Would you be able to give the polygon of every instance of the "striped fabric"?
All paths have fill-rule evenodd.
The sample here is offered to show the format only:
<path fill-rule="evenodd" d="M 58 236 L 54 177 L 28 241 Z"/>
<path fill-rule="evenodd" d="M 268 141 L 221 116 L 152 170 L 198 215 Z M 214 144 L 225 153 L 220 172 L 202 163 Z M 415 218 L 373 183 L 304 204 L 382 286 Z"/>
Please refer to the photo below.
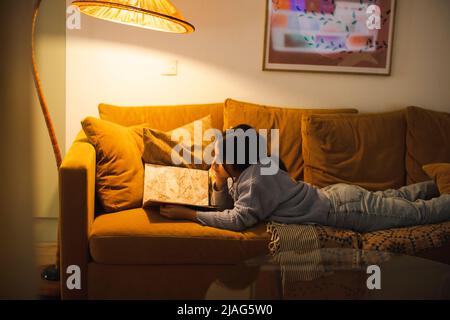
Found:
<path fill-rule="evenodd" d="M 319 238 L 314 226 L 310 225 L 302 225 L 292 224 L 288 225 L 271 222 L 267 224 L 267 232 L 271 234 L 271 240 L 269 244 L 269 249 L 274 259 L 280 266 L 283 292 L 290 291 L 297 281 L 308 281 L 316 279 L 324 275 L 325 271 L 322 262 L 320 251 L 321 248 Z"/>

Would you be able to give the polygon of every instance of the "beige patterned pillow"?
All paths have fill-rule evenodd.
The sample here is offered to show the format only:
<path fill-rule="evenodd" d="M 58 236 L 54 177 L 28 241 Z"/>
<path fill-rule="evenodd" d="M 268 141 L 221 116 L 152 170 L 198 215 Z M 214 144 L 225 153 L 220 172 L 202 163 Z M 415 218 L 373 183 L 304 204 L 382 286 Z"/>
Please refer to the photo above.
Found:
<path fill-rule="evenodd" d="M 170 166 L 178 166 L 194 169 L 209 170 L 209 165 L 203 160 L 203 151 L 212 142 L 203 139 L 203 133 L 207 130 L 212 129 L 212 119 L 210 114 L 208 116 L 171 131 L 165 132 L 148 128 L 145 128 L 143 137 L 144 141 L 144 146 L 143 159 L 145 163 Z M 175 137 L 182 137 L 177 141 L 173 141 L 172 138 L 173 133 Z M 177 152 L 173 152 L 174 148 L 178 148 Z"/>

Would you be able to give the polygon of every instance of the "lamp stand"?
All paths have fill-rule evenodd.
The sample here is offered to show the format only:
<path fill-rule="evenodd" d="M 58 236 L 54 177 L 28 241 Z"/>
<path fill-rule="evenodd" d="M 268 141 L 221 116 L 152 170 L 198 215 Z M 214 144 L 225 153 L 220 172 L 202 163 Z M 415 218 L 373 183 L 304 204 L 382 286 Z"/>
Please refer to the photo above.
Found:
<path fill-rule="evenodd" d="M 39 10 L 42 0 L 36 0 L 32 20 L 32 37 L 31 41 L 33 76 L 41 108 L 52 145 L 57 167 L 58 171 L 62 162 L 62 158 L 53 123 L 50 115 L 45 97 L 43 92 L 40 78 L 37 66 L 35 50 L 36 26 L 37 19 L 39 12 Z M 58 221 L 58 236 L 56 258 L 55 264 L 53 265 L 46 266 L 41 275 L 43 279 L 51 281 L 59 281 L 60 277 L 60 231 L 59 218 Z"/>

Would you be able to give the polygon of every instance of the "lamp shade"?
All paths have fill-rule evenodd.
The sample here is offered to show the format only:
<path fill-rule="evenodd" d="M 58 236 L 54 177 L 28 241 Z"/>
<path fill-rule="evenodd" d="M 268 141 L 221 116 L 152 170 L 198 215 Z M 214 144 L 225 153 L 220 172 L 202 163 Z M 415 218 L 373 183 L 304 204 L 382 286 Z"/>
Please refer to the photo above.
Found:
<path fill-rule="evenodd" d="M 160 31 L 175 33 L 190 33 L 195 31 L 195 27 L 184 19 L 182 15 L 169 0 L 120 0 L 98 1 L 80 0 L 72 2 L 72 5 L 78 7 L 82 13 L 94 17 L 114 22 L 140 27 Z"/>

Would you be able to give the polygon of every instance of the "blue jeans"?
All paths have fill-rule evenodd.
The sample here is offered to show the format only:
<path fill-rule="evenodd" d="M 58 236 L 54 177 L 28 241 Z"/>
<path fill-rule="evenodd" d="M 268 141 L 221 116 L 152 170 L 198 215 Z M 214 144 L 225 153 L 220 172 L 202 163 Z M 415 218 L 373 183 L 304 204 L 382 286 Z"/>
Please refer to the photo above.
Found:
<path fill-rule="evenodd" d="M 361 233 L 387 229 L 412 226 L 438 223 L 450 220 L 450 195 L 447 194 L 439 196 L 439 192 L 434 182 L 430 181 L 404 187 L 397 190 L 391 190 L 371 192 L 355 185 L 339 184 L 329 186 L 322 189 L 331 202 L 331 208 L 327 218 L 327 225 L 336 228 L 353 230 Z"/>

